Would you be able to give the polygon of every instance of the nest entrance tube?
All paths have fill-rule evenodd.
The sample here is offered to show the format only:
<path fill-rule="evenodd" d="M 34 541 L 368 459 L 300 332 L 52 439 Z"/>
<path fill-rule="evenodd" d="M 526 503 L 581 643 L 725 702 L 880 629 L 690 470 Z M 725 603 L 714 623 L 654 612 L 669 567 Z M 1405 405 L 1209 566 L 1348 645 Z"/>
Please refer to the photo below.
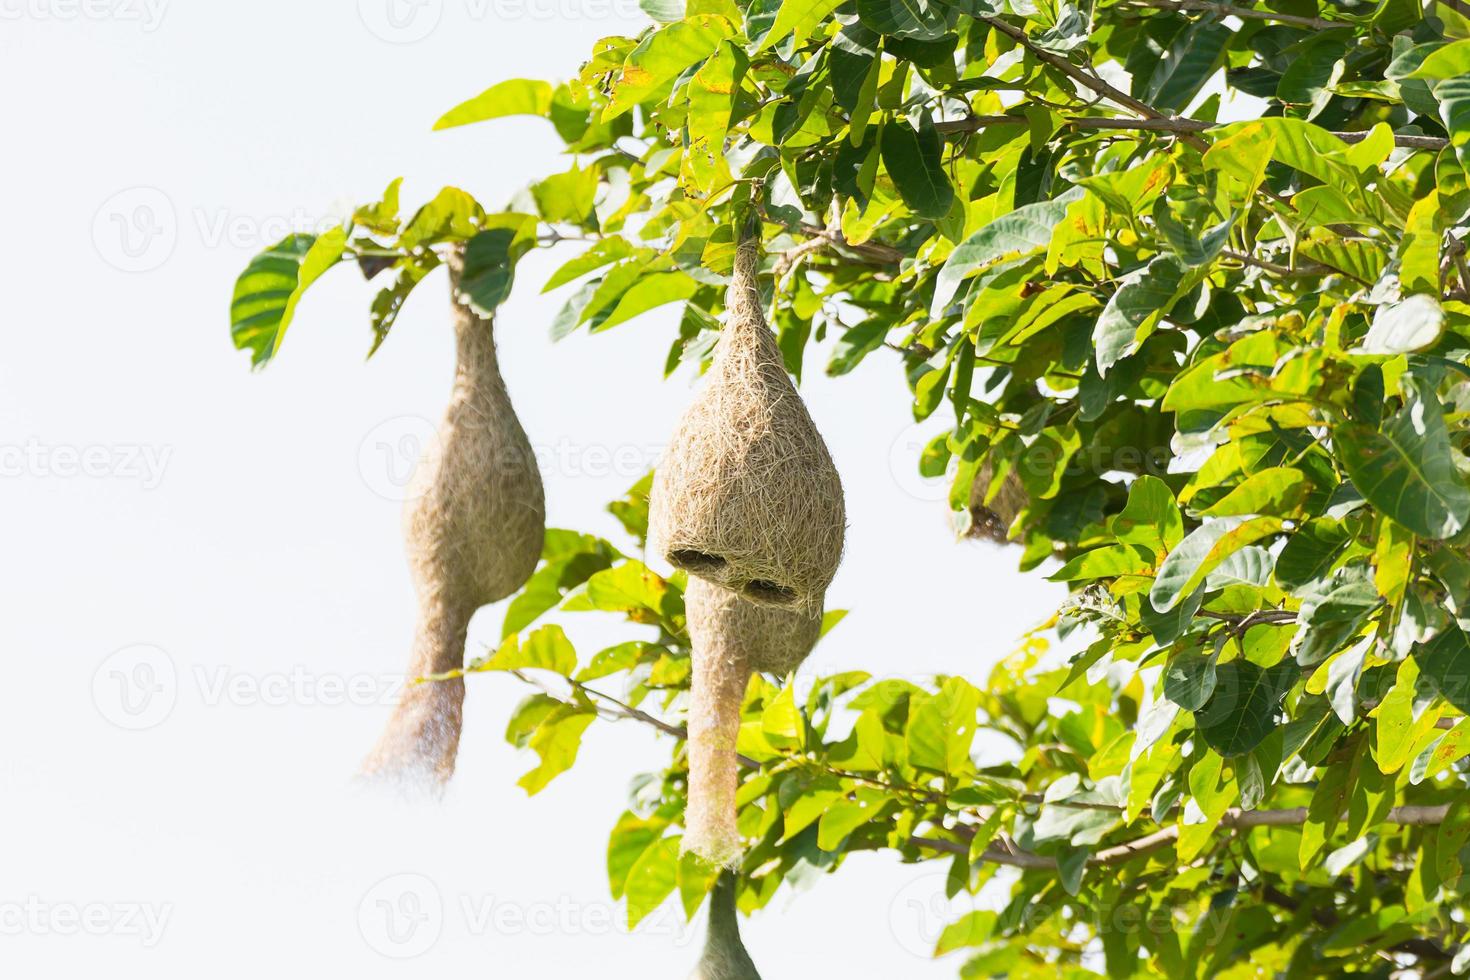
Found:
<path fill-rule="evenodd" d="M 688 626 L 693 646 L 688 751 L 689 779 L 683 848 L 718 866 L 731 867 L 738 863 L 742 847 L 737 821 L 736 795 L 739 783 L 738 742 L 742 705 L 752 671 L 788 674 L 806 658 L 820 634 L 822 612 L 803 609 L 789 610 L 760 605 L 701 579 L 691 578 L 685 596 Z"/>
<path fill-rule="evenodd" d="M 650 528 L 654 547 L 671 565 L 767 606 L 810 609 L 818 607 L 841 559 L 846 521 L 842 486 L 831 457 L 787 371 L 781 351 L 762 314 L 758 282 L 760 251 L 756 232 L 747 230 L 738 245 L 728 302 L 728 314 L 703 386 L 681 419 L 655 475 L 650 502 Z"/>
<path fill-rule="evenodd" d="M 530 577 L 539 559 L 544 535 L 544 493 L 533 449 L 514 411 L 499 370 L 491 319 L 480 315 L 459 297 L 464 253 L 458 248 L 448 259 L 452 292 L 452 314 L 457 340 L 455 378 L 444 420 L 416 470 L 404 512 L 405 545 L 421 611 L 408 670 L 409 679 L 462 669 L 468 625 L 477 608 L 509 596 Z M 464 685 L 462 677 L 410 685 L 376 747 L 362 766 L 365 775 L 391 778 L 416 788 L 443 785 L 453 773 L 462 724 Z"/>
<path fill-rule="evenodd" d="M 760 980 L 760 976 L 739 935 L 736 899 L 736 879 L 730 871 L 724 871 L 718 876 L 710 897 L 709 916 L 705 943 L 700 961 L 688 980 Z"/>

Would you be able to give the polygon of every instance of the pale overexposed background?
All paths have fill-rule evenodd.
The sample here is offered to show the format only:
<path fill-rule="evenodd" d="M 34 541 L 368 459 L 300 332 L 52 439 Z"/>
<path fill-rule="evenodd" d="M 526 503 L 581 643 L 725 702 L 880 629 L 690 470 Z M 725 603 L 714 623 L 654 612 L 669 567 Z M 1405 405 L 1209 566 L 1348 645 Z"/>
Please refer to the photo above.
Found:
<path fill-rule="evenodd" d="M 564 166 L 548 124 L 523 118 L 434 135 L 429 126 L 441 111 L 503 78 L 569 76 L 599 36 L 636 33 L 646 22 L 629 0 L 259 0 L 0 0 L 0 131 L 4 137 L 3 354 L 0 358 L 0 643 L 6 667 L 0 689 L 0 963 L 16 977 L 298 977 L 302 975 L 681 978 L 696 960 L 701 925 L 687 926 L 672 905 L 629 937 L 607 895 L 605 843 L 634 773 L 660 766 L 669 746 L 630 724 L 594 727 L 576 768 L 532 800 L 512 784 L 534 762 L 501 740 L 506 714 L 526 691 L 507 677 L 473 680 L 459 775 L 443 803 L 411 803 L 354 785 L 353 771 L 382 724 L 407 653 L 414 611 L 399 538 L 399 493 L 423 431 L 445 402 L 452 354 L 442 273 L 418 290 L 381 353 L 367 364 L 369 285 L 340 268 L 309 293 L 277 363 L 256 375 L 228 340 L 232 281 L 251 256 L 292 230 L 307 230 L 404 174 L 406 208 L 455 182 L 496 208 L 532 177 Z M 913 675 L 950 670 L 982 683 L 989 665 L 1056 605 L 1058 588 L 1015 573 L 1015 553 L 952 540 L 938 489 L 913 475 L 924 433 L 906 425 L 908 398 L 896 356 L 880 350 L 847 379 L 809 370 L 804 392 L 840 466 L 849 496 L 849 554 L 829 601 L 854 612 L 814 656 L 814 669 Z M 690 391 L 690 376 L 660 380 L 675 314 L 665 309 L 603 335 L 550 344 L 546 327 L 564 296 L 539 297 L 539 284 L 575 247 L 527 258 L 497 328 L 510 391 L 545 460 L 550 523 L 623 537 L 603 508 L 650 465 Z M 944 862 L 904 867 L 890 856 L 860 856 L 803 894 L 784 893 L 744 929 L 766 979 L 953 977 L 960 962 L 926 959 L 941 923 Z M 567 623 L 584 656 L 629 634 L 614 621 L 582 616 Z M 502 609 L 476 619 L 472 651 L 496 639 Z"/>

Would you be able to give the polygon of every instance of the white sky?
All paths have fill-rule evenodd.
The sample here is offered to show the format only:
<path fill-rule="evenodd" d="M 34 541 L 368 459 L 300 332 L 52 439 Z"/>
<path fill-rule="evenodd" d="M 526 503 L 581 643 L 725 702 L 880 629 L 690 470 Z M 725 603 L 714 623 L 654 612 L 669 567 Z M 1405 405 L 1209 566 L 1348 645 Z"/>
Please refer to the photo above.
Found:
<path fill-rule="evenodd" d="M 428 127 L 441 111 L 503 78 L 570 75 L 596 38 L 641 27 L 606 0 L 400 0 L 396 34 L 383 0 L 231 3 L 194 0 L 0 0 L 0 132 L 5 133 L 4 356 L 0 358 L 0 561 L 4 810 L 0 828 L 0 963 L 22 976 L 291 977 L 326 971 L 362 978 L 426 975 L 676 977 L 694 964 L 699 936 L 672 908 L 631 938 L 613 927 L 604 867 L 607 836 L 635 773 L 661 765 L 669 745 L 628 724 L 594 727 L 576 769 L 530 800 L 513 783 L 534 762 L 500 738 L 509 709 L 527 692 L 508 677 L 472 681 L 458 778 L 443 803 L 407 803 L 356 787 L 350 778 L 388 713 L 382 688 L 405 665 L 414 611 L 401 549 L 391 454 L 442 412 L 453 355 L 442 274 L 419 289 L 381 354 L 367 365 L 369 285 L 340 268 L 308 295 L 277 364 L 260 375 L 229 345 L 227 311 L 234 278 L 253 253 L 345 201 L 368 201 L 402 173 L 407 207 L 456 182 L 494 208 L 531 177 L 561 166 L 550 126 L 527 118 L 434 135 Z M 813 669 L 912 675 L 951 670 L 983 682 L 989 664 L 1054 607 L 1059 590 L 1014 573 L 1015 554 L 952 540 L 938 492 L 911 475 L 921 437 L 906 427 L 908 397 L 896 356 L 881 351 L 836 383 L 811 370 L 804 391 L 849 493 L 849 554 L 829 601 L 854 612 L 813 657 Z M 545 328 L 564 296 L 538 297 L 539 283 L 573 251 L 529 257 L 497 326 L 508 383 L 531 437 L 552 459 L 546 476 L 550 523 L 621 536 L 602 507 L 643 471 L 689 396 L 689 377 L 660 380 L 673 320 L 668 312 L 552 347 Z M 929 962 L 946 864 L 904 867 L 889 856 L 860 856 L 804 894 L 783 893 L 743 931 L 764 977 L 954 977 L 961 960 Z M 583 657 L 631 634 L 615 621 L 568 619 Z M 405 945 L 384 932 L 384 906 L 409 911 L 418 896 L 421 928 Z M 141 717 L 120 713 L 127 678 L 161 690 Z M 494 641 L 502 610 L 477 618 L 470 648 Z M 342 705 L 342 684 L 370 691 Z"/>

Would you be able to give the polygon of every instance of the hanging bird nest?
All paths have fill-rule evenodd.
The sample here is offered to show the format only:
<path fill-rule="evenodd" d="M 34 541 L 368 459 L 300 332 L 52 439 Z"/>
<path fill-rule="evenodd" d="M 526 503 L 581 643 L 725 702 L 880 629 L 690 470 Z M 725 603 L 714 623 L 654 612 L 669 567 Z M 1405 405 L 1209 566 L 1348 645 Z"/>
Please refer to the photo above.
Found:
<path fill-rule="evenodd" d="M 478 608 L 513 594 L 533 573 L 542 549 L 545 520 L 543 489 L 533 450 L 511 404 L 498 367 L 492 321 L 476 313 L 459 295 L 464 253 L 458 248 L 449 257 L 453 318 L 457 340 L 455 379 L 445 418 L 416 470 L 404 514 L 406 549 L 421 611 L 409 667 L 411 679 L 461 669 L 469 621 Z M 378 744 L 363 766 L 365 774 L 395 776 L 417 783 L 444 784 L 453 773 L 461 727 L 464 690 L 462 678 L 414 684 L 407 689 Z"/>
<path fill-rule="evenodd" d="M 683 848 L 718 866 L 734 866 L 742 851 L 737 822 L 736 795 L 739 783 L 737 748 L 743 702 L 752 670 L 783 674 L 793 671 L 805 659 L 821 633 L 821 608 L 788 610 L 758 605 L 724 588 L 692 577 L 685 594 L 688 627 L 692 643 L 691 697 L 688 718 L 688 754 L 689 776 Z"/>
<path fill-rule="evenodd" d="M 1029 505 L 1029 496 L 1016 469 L 1013 465 L 996 486 L 995 467 L 988 457 L 980 466 L 972 483 L 969 509 L 972 522 L 966 536 L 1002 544 L 1010 543 L 1009 531 L 1020 512 Z"/>
<path fill-rule="evenodd" d="M 730 871 L 721 871 L 710 896 L 706 939 L 701 958 L 688 980 L 760 980 L 760 976 L 741 939 L 738 926 L 735 877 Z"/>
<path fill-rule="evenodd" d="M 738 246 L 729 298 L 729 313 L 703 387 L 681 420 L 655 476 L 650 501 L 650 530 L 656 548 L 670 564 L 766 606 L 817 608 L 842 556 L 846 517 L 841 482 L 828 451 L 785 368 L 781 351 L 762 314 L 758 285 L 759 249 L 756 233 L 748 230 Z"/>

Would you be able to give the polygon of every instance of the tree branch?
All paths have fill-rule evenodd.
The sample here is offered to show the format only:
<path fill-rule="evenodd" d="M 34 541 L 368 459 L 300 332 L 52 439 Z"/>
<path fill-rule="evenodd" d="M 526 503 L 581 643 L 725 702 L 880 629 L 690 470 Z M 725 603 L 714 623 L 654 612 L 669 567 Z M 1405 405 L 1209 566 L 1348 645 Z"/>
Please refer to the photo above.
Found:
<path fill-rule="evenodd" d="M 1103 866 L 1123 863 L 1171 845 L 1179 838 L 1179 825 L 1173 824 L 1152 833 L 1099 850 L 1088 857 L 1087 866 Z M 667 722 L 570 677 L 563 677 L 574 689 L 588 698 L 600 702 L 609 714 L 643 723 L 682 741 L 687 739 L 687 729 Z M 1264 826 L 1296 826 L 1305 824 L 1309 814 L 1307 806 L 1274 810 L 1243 810 L 1235 807 L 1227 810 L 1219 822 L 1220 828 L 1243 829 Z M 1033 870 L 1055 870 L 1059 867 L 1055 858 L 1026 851 L 1003 836 L 975 859 L 980 861 Z M 1448 804 L 1436 805 L 1408 805 L 1391 808 L 1382 823 L 1401 826 L 1434 826 L 1443 822 L 1451 808 Z M 912 846 L 954 854 L 969 854 L 969 844 L 965 841 L 914 835 L 908 839 Z M 541 690 L 558 701 L 554 694 L 519 670 L 512 670 L 512 674 L 522 681 Z M 1025 794 L 1020 802 L 1067 806 L 1067 801 L 1046 802 L 1040 794 Z M 915 789 L 882 782 L 859 775 L 853 776 L 897 792 Z M 737 755 L 740 766 L 749 769 L 760 769 L 760 764 L 747 756 Z M 1122 810 L 1106 804 L 1079 803 L 1074 805 L 1084 809 Z M 973 829 L 964 825 L 954 828 L 955 833 L 973 836 Z M 849 775 L 840 770 L 829 770 L 840 777 Z"/>
<path fill-rule="evenodd" d="M 1100 850 L 1089 856 L 1087 864 L 1103 866 L 1122 863 L 1173 844 L 1178 839 L 1179 827 L 1175 824 L 1144 836 Z M 1276 810 L 1243 810 L 1235 808 L 1226 811 L 1218 826 L 1233 829 L 1246 829 L 1263 826 L 1298 826 L 1306 823 L 1309 814 L 1306 807 Z M 1030 869 L 1055 870 L 1058 866 L 1056 859 L 1022 850 L 1011 844 L 1010 848 L 992 846 L 982 853 L 976 860 Z M 1430 826 L 1442 823 L 1449 810 L 1449 805 L 1427 806 L 1410 805 L 1392 808 L 1383 823 L 1401 826 Z M 937 838 L 914 836 L 911 840 L 915 845 L 944 852 L 968 854 L 969 848 L 964 842 Z"/>
<path fill-rule="evenodd" d="M 1222 124 L 1186 117 L 1165 115 L 1154 110 L 1156 114 L 1151 117 L 1138 119 L 1086 116 L 1067 117 L 1062 124 L 1079 129 L 1141 131 L 1158 131 L 1179 134 L 1196 134 L 1205 132 Z M 1022 116 L 1003 114 L 971 116 L 963 119 L 938 122 L 935 128 L 942 133 L 960 133 L 971 132 L 997 125 L 1029 125 L 1029 120 Z M 1395 145 L 1399 147 L 1440 151 L 1450 144 L 1447 139 L 1437 137 L 1406 135 L 1394 135 Z M 1331 134 L 1349 144 L 1360 142 L 1367 137 L 1367 131 L 1336 131 Z"/>
<path fill-rule="evenodd" d="M 1221 17 L 1230 16 L 1300 26 L 1318 30 L 1327 30 L 1337 28 L 1351 28 L 1356 26 L 1346 22 L 1277 13 L 1273 11 L 1261 10 L 1208 0 L 1127 0 L 1127 4 L 1120 4 L 1117 8 L 1140 7 L 1174 11 L 1211 12 Z"/>

